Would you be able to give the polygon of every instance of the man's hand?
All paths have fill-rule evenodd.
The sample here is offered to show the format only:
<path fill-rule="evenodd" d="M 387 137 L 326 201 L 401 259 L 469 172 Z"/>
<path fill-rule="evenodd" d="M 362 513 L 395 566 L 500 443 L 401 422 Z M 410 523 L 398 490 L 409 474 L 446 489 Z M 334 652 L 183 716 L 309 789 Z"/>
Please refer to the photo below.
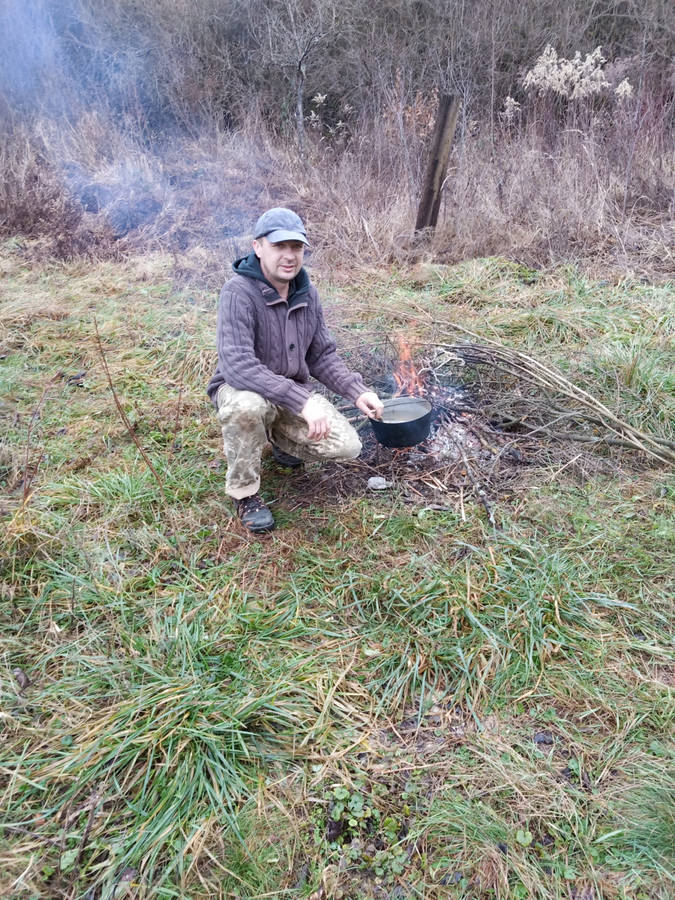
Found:
<path fill-rule="evenodd" d="M 330 430 L 330 425 L 329 420 L 324 410 L 318 402 L 316 395 L 311 395 L 306 402 L 301 412 L 301 416 L 304 418 L 308 425 L 308 437 L 312 440 L 320 440 L 328 437 Z"/>
<path fill-rule="evenodd" d="M 376 393 L 369 391 L 361 394 L 355 402 L 357 408 L 370 418 L 381 419 L 383 412 L 383 404 Z"/>

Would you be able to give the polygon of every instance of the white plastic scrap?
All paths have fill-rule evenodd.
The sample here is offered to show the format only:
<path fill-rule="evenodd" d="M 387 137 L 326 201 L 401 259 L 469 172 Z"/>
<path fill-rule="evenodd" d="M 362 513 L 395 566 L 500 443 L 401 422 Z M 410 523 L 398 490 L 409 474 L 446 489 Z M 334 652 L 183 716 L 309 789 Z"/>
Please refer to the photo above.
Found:
<path fill-rule="evenodd" d="M 369 489 L 374 490 L 385 490 L 391 486 L 391 482 L 387 481 L 385 478 L 378 476 L 373 476 L 368 479 L 367 485 Z"/>

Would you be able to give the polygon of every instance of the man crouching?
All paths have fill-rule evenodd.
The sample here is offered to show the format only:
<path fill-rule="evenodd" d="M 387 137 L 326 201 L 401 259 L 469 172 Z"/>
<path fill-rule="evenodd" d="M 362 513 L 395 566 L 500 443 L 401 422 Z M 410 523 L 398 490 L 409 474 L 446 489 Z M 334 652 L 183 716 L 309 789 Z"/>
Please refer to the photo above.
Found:
<path fill-rule="evenodd" d="M 278 207 L 266 211 L 256 223 L 253 252 L 233 263 L 234 275 L 221 290 L 217 321 L 218 365 L 206 391 L 218 411 L 227 462 L 226 491 L 234 500 L 236 511 L 243 524 L 252 532 L 266 532 L 275 528 L 272 514 L 259 495 L 261 455 L 268 439 L 272 442 L 275 457 L 282 465 L 297 466 L 303 461 L 342 460 L 357 458 L 362 446 L 355 429 L 324 396 L 314 392 L 308 382 L 310 376 L 355 404 L 366 416 L 379 418 L 384 408 L 376 393 L 368 389 L 359 374 L 351 372 L 336 352 L 336 346 L 327 328 L 317 291 L 303 266 L 304 252 L 308 242 L 302 218 L 289 209 Z"/>

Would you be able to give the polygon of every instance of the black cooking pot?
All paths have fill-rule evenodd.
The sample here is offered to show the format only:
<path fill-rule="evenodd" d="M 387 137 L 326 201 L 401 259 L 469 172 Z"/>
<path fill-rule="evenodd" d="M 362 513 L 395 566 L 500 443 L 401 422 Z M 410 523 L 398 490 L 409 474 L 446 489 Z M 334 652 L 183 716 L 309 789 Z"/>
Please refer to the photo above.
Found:
<path fill-rule="evenodd" d="M 383 401 L 384 410 L 381 420 L 371 419 L 371 426 L 378 441 L 386 447 L 408 447 L 419 443 L 427 438 L 430 430 L 432 405 L 427 401 L 421 398 L 401 396 Z"/>

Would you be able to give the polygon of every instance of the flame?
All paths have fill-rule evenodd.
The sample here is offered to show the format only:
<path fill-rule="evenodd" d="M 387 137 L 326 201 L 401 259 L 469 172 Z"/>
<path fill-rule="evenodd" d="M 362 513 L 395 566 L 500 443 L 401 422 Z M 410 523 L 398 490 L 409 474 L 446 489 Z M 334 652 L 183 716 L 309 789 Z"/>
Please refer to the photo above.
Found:
<path fill-rule="evenodd" d="M 401 334 L 397 339 L 399 351 L 399 364 L 393 374 L 397 387 L 395 396 L 405 395 L 419 397 L 425 396 L 426 392 L 424 381 L 414 363 L 412 359 L 411 347 L 405 340 Z"/>

